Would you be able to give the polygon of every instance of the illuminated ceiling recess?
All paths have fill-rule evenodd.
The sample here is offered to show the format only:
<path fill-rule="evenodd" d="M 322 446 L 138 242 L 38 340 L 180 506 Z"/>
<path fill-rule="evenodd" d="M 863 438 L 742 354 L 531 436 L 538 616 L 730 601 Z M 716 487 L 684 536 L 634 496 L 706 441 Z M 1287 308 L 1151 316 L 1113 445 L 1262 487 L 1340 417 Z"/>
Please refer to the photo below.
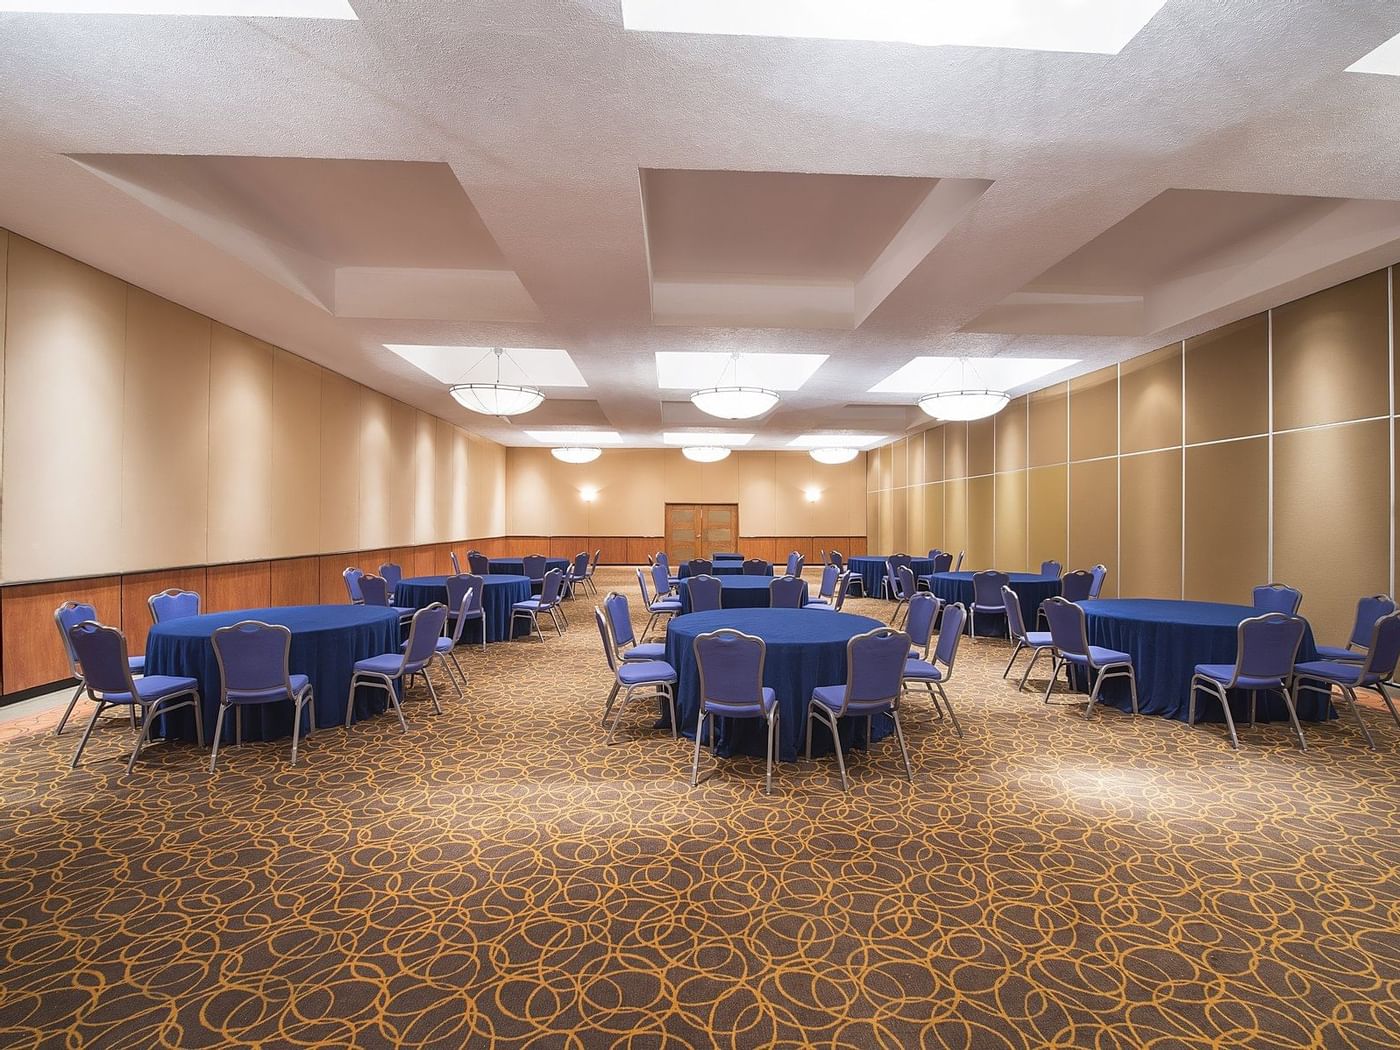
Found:
<path fill-rule="evenodd" d="M 1348 72 L 1367 73 L 1381 75 L 1400 76 L 1400 35 L 1396 35 L 1347 68 Z"/>
<path fill-rule="evenodd" d="M 450 389 L 451 395 L 465 408 L 478 413 L 495 416 L 513 416 L 527 413 L 540 405 L 545 399 L 542 391 L 530 386 L 506 384 L 500 381 L 502 359 L 508 356 L 502 348 L 495 348 L 489 353 L 494 353 L 496 361 L 496 381 L 485 383 L 477 382 L 453 385 Z"/>
<path fill-rule="evenodd" d="M 562 446 L 551 449 L 552 455 L 557 459 L 564 462 L 574 464 L 584 464 L 592 462 L 600 457 L 602 452 L 601 448 L 594 446 Z"/>
<path fill-rule="evenodd" d="M 692 445 L 683 447 L 681 452 L 687 459 L 701 463 L 712 463 L 720 461 L 728 457 L 731 452 L 730 448 L 723 446 Z"/>
<path fill-rule="evenodd" d="M 624 27 L 633 31 L 889 42 L 928 46 L 942 45 L 1106 54 L 1117 54 L 1161 8 L 1166 0 L 981 0 L 973 5 L 964 0 L 757 0 L 710 0 L 684 4 L 671 0 L 622 0 Z"/>
<path fill-rule="evenodd" d="M 358 20 L 348 0 L 0 0 L 0 12 L 51 14 L 142 15 L 149 16 L 264 17 L 345 20 Z"/>

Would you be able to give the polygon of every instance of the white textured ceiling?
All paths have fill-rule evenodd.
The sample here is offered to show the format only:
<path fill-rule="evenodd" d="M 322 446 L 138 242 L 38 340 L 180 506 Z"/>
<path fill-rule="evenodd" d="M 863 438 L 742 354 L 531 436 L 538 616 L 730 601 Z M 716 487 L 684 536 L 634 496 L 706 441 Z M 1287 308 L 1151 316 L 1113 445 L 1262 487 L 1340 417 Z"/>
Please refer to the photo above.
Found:
<path fill-rule="evenodd" d="M 1033 386 L 1101 366 L 1400 259 L 1400 78 L 1345 71 L 1400 30 L 1400 5 L 1390 0 L 1171 0 L 1117 55 L 624 31 L 617 0 L 352 0 L 359 21 L 0 15 L 0 224 L 505 443 L 530 444 L 525 427 L 615 428 L 631 443 L 661 445 L 663 432 L 716 425 L 656 381 L 656 351 L 820 353 L 829 359 L 767 418 L 737 427 L 768 448 L 821 428 L 887 435 L 919 422 L 914 391 L 867 393 L 915 356 L 1013 356 L 1081 360 Z M 566 349 L 589 386 L 550 388 L 545 407 L 510 423 L 473 416 L 384 343 Z M 651 247 L 642 172 L 668 172 L 670 198 Z"/>

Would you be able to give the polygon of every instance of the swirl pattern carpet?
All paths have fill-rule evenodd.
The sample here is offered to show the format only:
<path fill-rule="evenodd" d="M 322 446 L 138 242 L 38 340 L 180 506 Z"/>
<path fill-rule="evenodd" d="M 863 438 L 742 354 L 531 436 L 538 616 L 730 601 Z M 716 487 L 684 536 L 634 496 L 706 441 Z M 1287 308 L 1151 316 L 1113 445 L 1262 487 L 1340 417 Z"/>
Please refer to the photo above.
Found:
<path fill-rule="evenodd" d="M 760 760 L 702 761 L 702 785 L 690 789 L 688 746 L 650 728 L 655 709 L 634 712 L 610 748 L 598 723 L 609 683 L 587 599 L 575 600 L 567 635 L 461 651 L 472 683 L 464 701 L 440 678 L 441 717 L 414 691 L 406 736 L 391 715 L 311 735 L 294 769 L 285 742 L 225 748 L 215 776 L 191 746 L 158 744 L 124 777 L 131 731 L 115 717 L 99 728 L 78 771 L 66 769 L 77 729 L 55 739 L 43 718 L 0 748 L 0 1046 L 11 1047 L 889 1047 L 1395 1047 L 1400 1024 L 1400 733 L 1382 710 L 1365 712 L 1381 747 L 1371 753 L 1346 721 L 1305 726 L 1312 750 L 1299 753 L 1281 723 L 1242 729 L 1243 750 L 1231 752 L 1221 728 L 1100 710 L 1089 724 L 1068 695 L 1052 706 L 1000 679 L 1009 650 L 995 638 L 966 642 L 951 689 L 966 739 L 917 700 L 907 706 L 915 783 L 906 782 L 893 739 L 851 759 L 852 791 L 842 794 L 832 759 L 783 765 L 765 797 Z M 628 570 L 601 570 L 599 584 L 635 592 Z M 890 604 L 855 599 L 850 610 L 887 617 Z"/>

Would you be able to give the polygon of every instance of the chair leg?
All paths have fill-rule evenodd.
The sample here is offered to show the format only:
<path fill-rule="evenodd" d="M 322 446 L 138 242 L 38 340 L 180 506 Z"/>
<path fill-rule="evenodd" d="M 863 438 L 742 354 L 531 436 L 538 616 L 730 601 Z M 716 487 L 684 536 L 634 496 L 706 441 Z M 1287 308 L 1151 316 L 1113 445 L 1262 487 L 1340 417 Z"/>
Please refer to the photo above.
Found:
<path fill-rule="evenodd" d="M 1283 697 L 1288 711 L 1291 724 L 1301 750 L 1306 751 L 1307 747 L 1297 714 L 1296 707 L 1287 682 L 1279 690 Z"/>
<path fill-rule="evenodd" d="M 81 754 L 85 747 L 102 711 L 108 706 L 104 702 L 98 701 L 91 717 L 81 737 L 70 763 L 70 769 L 76 769 L 78 765 Z"/>
<path fill-rule="evenodd" d="M 209 767 L 210 775 L 215 771 L 217 756 L 221 740 L 224 720 L 229 705 L 221 702 L 216 720 L 211 757 Z M 295 755 L 295 735 L 294 737 L 293 751 Z"/>
<path fill-rule="evenodd" d="M 1052 653 L 1052 671 L 1048 681 L 1044 696 L 1044 702 L 1048 704 L 1054 686 L 1058 678 L 1061 667 L 1067 667 L 1067 662 L 1059 658 L 1056 654 Z"/>
<path fill-rule="evenodd" d="M 385 677 L 381 688 L 385 689 L 388 694 L 390 704 L 394 709 L 401 724 L 401 728 L 404 733 L 409 732 L 402 706 L 402 702 L 394 686 L 393 680 Z M 404 682 L 405 692 L 408 684 Z"/>
<path fill-rule="evenodd" d="M 54 736 L 59 736 L 63 731 L 67 721 L 85 690 L 85 685 L 80 683 L 77 687 L 61 718 L 54 731 Z"/>
<path fill-rule="evenodd" d="M 469 688 L 469 682 L 465 671 L 462 667 L 454 650 L 450 655 L 451 662 L 455 669 L 462 686 Z M 464 695 L 460 688 L 458 691 L 460 697 Z"/>
<path fill-rule="evenodd" d="M 697 712 L 696 735 L 693 756 L 691 785 L 692 789 L 698 785 L 698 768 L 701 744 L 706 716 L 703 707 Z"/>
<path fill-rule="evenodd" d="M 667 698 L 673 735 L 673 740 L 678 740 L 678 721 L 676 713 L 674 688 L 670 685 L 663 686 Z"/>
<path fill-rule="evenodd" d="M 1038 660 L 1039 656 L 1046 651 L 1044 648 L 1037 648 L 1032 651 L 1031 658 L 1025 668 L 1021 679 L 1018 685 L 1018 692 L 1023 691 L 1032 669 Z"/>
<path fill-rule="evenodd" d="M 143 717 L 143 726 L 137 738 L 135 746 L 129 758 L 126 768 L 126 773 L 130 775 L 134 767 L 135 762 L 139 755 L 148 737 L 150 728 L 154 721 L 155 709 L 157 705 L 153 704 Z"/>
<path fill-rule="evenodd" d="M 891 713 L 897 738 L 902 754 L 907 776 L 912 785 L 913 782 L 912 768 L 909 755 L 903 734 L 897 709 L 892 709 Z"/>
<path fill-rule="evenodd" d="M 428 690 L 436 714 L 440 715 L 443 713 L 435 687 L 429 675 L 427 674 L 425 670 L 422 676 Z"/>
<path fill-rule="evenodd" d="M 1215 683 L 1211 681 L 1210 686 L 1212 691 L 1220 700 L 1229 732 L 1232 748 L 1238 750 L 1240 746 L 1237 731 L 1232 712 L 1230 708 L 1226 691 Z"/>
<path fill-rule="evenodd" d="M 942 683 L 934 683 L 937 687 L 938 694 L 941 696 L 942 701 L 947 707 L 948 712 L 957 735 L 962 738 L 964 734 L 950 700 Z"/>
<path fill-rule="evenodd" d="M 1016 658 L 1019 654 L 1022 648 L 1024 643 L 1017 639 L 1014 647 L 1007 665 L 1003 673 L 1003 679 L 1007 678 Z"/>
<path fill-rule="evenodd" d="M 825 712 L 826 716 L 830 721 L 833 738 L 834 749 L 837 757 L 839 771 L 841 779 L 843 792 L 848 791 L 848 777 L 844 760 L 843 750 L 839 736 L 839 729 L 835 715 L 829 712 Z"/>
<path fill-rule="evenodd" d="M 311 700 L 309 692 L 296 702 L 294 706 L 294 721 L 293 740 L 291 750 L 291 765 L 295 766 L 297 762 L 301 723 L 303 708 L 311 704 Z M 314 705 L 310 705 L 311 717 L 314 722 Z"/>
<path fill-rule="evenodd" d="M 618 706 L 615 714 L 605 742 L 609 745 L 612 745 L 622 714 L 631 698 L 632 690 L 630 687 L 623 696 L 622 701 Z"/>
<path fill-rule="evenodd" d="M 772 778 L 775 744 L 779 718 L 779 710 L 775 703 L 768 720 L 767 760 L 765 782 L 765 794 L 772 794 Z"/>
<path fill-rule="evenodd" d="M 1387 706 L 1396 724 L 1400 726 L 1400 715 L 1388 691 L 1385 682 L 1377 683 L 1376 689 Z"/>
<path fill-rule="evenodd" d="M 1128 673 L 1130 688 L 1130 693 L 1132 704 L 1132 712 L 1134 716 L 1139 715 L 1139 703 L 1136 685 L 1135 669 L 1129 664 Z"/>
<path fill-rule="evenodd" d="M 1353 713 L 1370 749 L 1376 750 L 1376 744 L 1372 735 L 1364 720 L 1358 705 L 1355 690 L 1349 686 L 1344 686 L 1343 691 L 1348 701 Z"/>
<path fill-rule="evenodd" d="M 608 716 L 621 688 L 621 683 L 615 680 L 612 688 L 605 702 L 605 706 L 601 721 L 604 726 L 606 726 Z"/>
<path fill-rule="evenodd" d="M 806 719 L 805 736 L 805 759 L 810 761 L 812 756 L 811 751 L 812 729 L 812 724 L 814 709 L 809 700 L 809 703 Z"/>

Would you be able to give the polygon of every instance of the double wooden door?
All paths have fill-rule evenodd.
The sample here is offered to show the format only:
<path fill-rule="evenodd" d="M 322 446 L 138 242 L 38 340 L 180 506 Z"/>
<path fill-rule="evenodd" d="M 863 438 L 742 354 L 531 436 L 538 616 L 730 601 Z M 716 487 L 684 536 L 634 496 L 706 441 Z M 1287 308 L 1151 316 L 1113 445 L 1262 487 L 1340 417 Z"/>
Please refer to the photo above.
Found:
<path fill-rule="evenodd" d="M 667 504 L 665 518 L 665 550 L 673 568 L 695 558 L 708 558 L 714 552 L 731 552 L 737 550 L 738 537 L 737 504 Z"/>

